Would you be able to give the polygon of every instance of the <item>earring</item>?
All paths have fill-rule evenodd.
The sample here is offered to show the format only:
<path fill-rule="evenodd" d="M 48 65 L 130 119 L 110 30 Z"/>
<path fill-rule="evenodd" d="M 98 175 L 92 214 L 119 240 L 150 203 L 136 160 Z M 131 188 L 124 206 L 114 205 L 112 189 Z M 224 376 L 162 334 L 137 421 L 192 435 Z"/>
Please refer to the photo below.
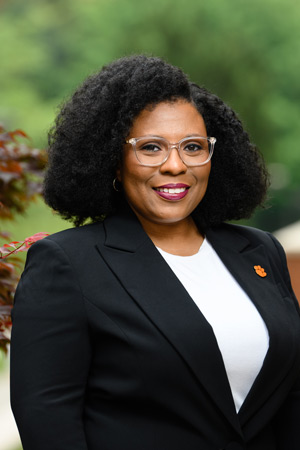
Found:
<path fill-rule="evenodd" d="M 113 182 L 112 185 L 113 183 L 113 188 L 116 192 L 120 192 L 120 189 L 117 188 L 116 184 L 118 180 L 117 178 L 114 178 Z"/>

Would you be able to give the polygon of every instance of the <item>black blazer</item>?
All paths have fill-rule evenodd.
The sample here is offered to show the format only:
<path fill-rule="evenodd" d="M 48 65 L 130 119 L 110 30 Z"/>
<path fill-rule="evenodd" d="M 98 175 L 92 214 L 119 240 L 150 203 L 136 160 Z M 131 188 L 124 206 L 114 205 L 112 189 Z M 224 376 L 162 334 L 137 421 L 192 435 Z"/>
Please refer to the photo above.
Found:
<path fill-rule="evenodd" d="M 251 228 L 226 224 L 207 231 L 207 237 L 227 267 L 253 301 L 265 322 L 270 335 L 270 346 L 262 368 L 238 414 L 235 409 L 221 354 L 211 327 L 148 237 L 133 213 L 124 213 L 108 218 L 105 222 L 68 230 L 51 236 L 33 245 L 29 251 L 26 267 L 17 290 L 14 307 L 11 349 L 11 397 L 12 407 L 20 433 L 24 450 L 122 450 L 300 450 L 300 333 L 299 308 L 291 287 L 283 249 L 271 235 Z M 255 273 L 254 265 L 261 265 L 268 275 L 264 279 Z"/>

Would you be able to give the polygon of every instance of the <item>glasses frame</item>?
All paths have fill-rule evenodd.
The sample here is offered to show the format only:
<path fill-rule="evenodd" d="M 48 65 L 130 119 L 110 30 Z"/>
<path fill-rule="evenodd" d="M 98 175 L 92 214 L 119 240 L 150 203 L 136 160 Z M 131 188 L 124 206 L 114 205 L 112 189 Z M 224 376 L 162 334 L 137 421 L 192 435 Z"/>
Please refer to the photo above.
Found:
<path fill-rule="evenodd" d="M 216 138 L 214 137 L 192 136 L 186 137 L 182 139 L 176 143 L 170 143 L 166 138 L 160 138 L 156 136 L 141 136 L 143 137 L 131 138 L 125 141 L 126 144 L 131 144 L 135 154 L 135 156 L 140 165 L 148 167 L 153 167 L 160 166 L 165 163 L 168 159 L 170 155 L 172 148 L 176 148 L 178 152 L 180 158 L 183 163 L 188 167 L 192 167 L 201 166 L 207 164 L 211 160 L 214 150 L 214 146 L 216 142 Z M 136 145 L 140 140 L 145 138 L 149 139 L 150 142 L 152 138 L 154 141 L 159 139 L 165 141 L 168 145 L 168 151 L 163 161 L 158 163 L 148 164 L 142 163 L 139 159 L 137 154 Z M 206 161 L 196 164 L 187 164 L 182 157 L 181 152 L 181 148 L 182 150 L 181 144 L 186 141 L 195 139 L 199 139 L 199 138 L 207 140 L 209 144 L 209 155 Z"/>

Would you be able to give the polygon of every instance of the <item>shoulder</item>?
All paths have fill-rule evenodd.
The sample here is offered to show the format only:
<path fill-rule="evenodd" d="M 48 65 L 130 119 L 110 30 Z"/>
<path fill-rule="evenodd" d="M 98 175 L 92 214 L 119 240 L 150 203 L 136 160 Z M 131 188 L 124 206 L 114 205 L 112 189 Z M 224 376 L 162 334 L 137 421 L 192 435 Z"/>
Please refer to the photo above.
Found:
<path fill-rule="evenodd" d="M 247 226 L 224 223 L 212 229 L 212 232 L 220 242 L 225 240 L 227 242 L 226 246 L 234 246 L 241 251 L 251 251 L 258 247 L 265 253 L 269 261 L 270 266 L 274 274 L 275 278 L 278 282 L 287 286 L 294 299 L 295 297 L 291 285 L 285 252 L 279 241 L 269 232 Z"/>
<path fill-rule="evenodd" d="M 95 252 L 96 244 L 104 241 L 104 235 L 103 224 L 99 222 L 99 223 L 90 224 L 79 227 L 67 229 L 50 235 L 45 238 L 34 243 L 29 249 L 27 257 L 27 261 L 33 257 L 41 259 L 49 258 L 62 259 L 66 258 L 72 261 L 82 262 L 82 258 L 88 258 L 91 253 Z"/>
<path fill-rule="evenodd" d="M 243 225 L 231 224 L 227 223 L 223 223 L 217 226 L 216 226 L 209 230 L 209 234 L 211 232 L 222 239 L 227 237 L 233 240 L 238 239 L 246 241 L 251 245 L 258 245 L 260 244 L 265 245 L 272 250 L 278 245 L 282 249 L 281 244 L 277 240 L 270 232 L 264 231 L 260 229 L 248 226 Z"/>
<path fill-rule="evenodd" d="M 277 239 L 270 232 L 262 230 L 257 228 L 244 225 L 233 224 L 227 223 L 223 223 L 216 227 L 215 231 L 222 233 L 239 236 L 244 238 L 248 240 L 252 244 L 260 245 L 259 244 L 265 245 L 271 249 L 269 250 L 273 250 L 275 245 L 275 249 L 279 248 L 283 250 L 281 245 Z"/>
<path fill-rule="evenodd" d="M 96 223 L 90 224 L 72 228 L 66 229 L 56 233 L 52 234 L 44 239 L 46 241 L 52 241 L 60 246 L 68 248 L 68 247 L 72 247 L 77 244 L 87 245 L 90 244 L 95 244 L 100 241 L 104 238 L 103 224 L 101 221 Z"/>
<path fill-rule="evenodd" d="M 223 223 L 208 230 L 208 237 L 212 236 L 213 239 L 218 241 L 222 245 L 233 247 L 239 250 L 250 250 L 258 246 L 262 246 L 274 265 L 286 267 L 286 257 L 283 248 L 277 239 L 269 232 L 256 228 L 242 225 Z"/>
<path fill-rule="evenodd" d="M 279 256 L 281 264 L 284 260 L 284 265 L 286 265 L 286 258 L 284 250 L 282 246 L 272 233 L 257 228 L 246 226 L 231 224 L 225 224 L 230 228 L 241 235 L 245 236 L 249 241 L 257 245 L 261 244 L 261 245 L 265 246 L 266 250 L 272 254 L 276 258 Z"/>

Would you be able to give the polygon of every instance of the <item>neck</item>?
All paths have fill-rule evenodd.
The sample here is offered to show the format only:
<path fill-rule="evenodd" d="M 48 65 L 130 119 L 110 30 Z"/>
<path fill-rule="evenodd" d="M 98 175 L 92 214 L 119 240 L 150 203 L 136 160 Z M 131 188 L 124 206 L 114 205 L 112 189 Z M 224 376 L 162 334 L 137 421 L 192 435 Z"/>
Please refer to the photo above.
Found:
<path fill-rule="evenodd" d="M 169 253 L 182 256 L 189 256 L 197 253 L 203 241 L 204 237 L 200 232 L 191 216 L 179 222 L 171 223 L 162 223 L 158 224 L 145 221 L 143 217 L 139 216 L 138 217 L 145 231 L 156 246 Z"/>

